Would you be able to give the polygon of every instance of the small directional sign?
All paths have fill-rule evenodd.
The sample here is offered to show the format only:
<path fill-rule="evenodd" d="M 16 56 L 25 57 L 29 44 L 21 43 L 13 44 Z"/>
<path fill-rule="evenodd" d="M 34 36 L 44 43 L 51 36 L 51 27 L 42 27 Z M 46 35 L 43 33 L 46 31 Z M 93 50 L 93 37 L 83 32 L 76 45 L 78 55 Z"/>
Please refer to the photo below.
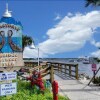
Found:
<path fill-rule="evenodd" d="M 16 81 L 15 83 L 11 83 L 1 84 L 0 87 L 1 87 L 0 90 L 0 96 L 6 95 L 15 94 L 17 92 L 17 88 Z"/>
<path fill-rule="evenodd" d="M 96 71 L 97 69 L 97 68 L 96 64 L 92 64 L 92 71 Z"/>
<path fill-rule="evenodd" d="M 17 72 L 10 72 L 8 73 L 0 73 L 0 81 L 8 80 L 12 80 L 16 79 L 17 74 L 15 73 Z"/>

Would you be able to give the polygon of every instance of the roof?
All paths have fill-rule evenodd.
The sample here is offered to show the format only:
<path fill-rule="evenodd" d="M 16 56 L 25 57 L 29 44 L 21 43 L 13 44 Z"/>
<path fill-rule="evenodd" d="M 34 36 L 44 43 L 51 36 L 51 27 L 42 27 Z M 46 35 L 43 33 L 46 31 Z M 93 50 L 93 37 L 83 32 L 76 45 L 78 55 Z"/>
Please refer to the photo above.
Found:
<path fill-rule="evenodd" d="M 23 29 L 23 27 L 20 21 L 16 21 L 13 17 L 3 17 L 0 19 L 0 23 L 4 22 L 8 24 L 12 24 L 21 26 Z"/>

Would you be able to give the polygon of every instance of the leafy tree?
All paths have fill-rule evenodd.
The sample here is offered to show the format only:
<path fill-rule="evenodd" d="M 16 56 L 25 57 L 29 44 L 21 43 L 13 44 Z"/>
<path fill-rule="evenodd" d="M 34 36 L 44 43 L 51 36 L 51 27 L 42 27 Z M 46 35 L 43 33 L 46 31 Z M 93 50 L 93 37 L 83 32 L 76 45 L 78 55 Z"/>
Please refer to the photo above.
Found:
<path fill-rule="evenodd" d="M 100 6 L 100 0 L 86 0 L 85 8 L 86 7 L 88 7 L 90 5 L 96 6 Z"/>
<path fill-rule="evenodd" d="M 22 37 L 22 48 L 23 52 L 26 46 L 29 46 L 33 43 L 31 42 L 35 42 L 33 40 L 30 36 L 24 35 Z"/>

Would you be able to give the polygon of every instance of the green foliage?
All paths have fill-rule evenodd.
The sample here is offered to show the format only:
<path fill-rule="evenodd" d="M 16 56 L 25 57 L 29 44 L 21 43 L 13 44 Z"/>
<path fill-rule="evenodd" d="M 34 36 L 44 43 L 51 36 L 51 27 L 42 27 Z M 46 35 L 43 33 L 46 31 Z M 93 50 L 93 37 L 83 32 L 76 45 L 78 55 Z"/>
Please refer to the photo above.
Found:
<path fill-rule="evenodd" d="M 17 83 L 18 83 L 17 87 L 18 89 L 16 90 L 18 90 L 16 94 L 5 96 L 0 97 L 0 100 L 53 100 L 52 93 L 51 94 L 50 89 L 46 88 L 44 94 L 40 93 L 42 92 L 36 87 L 38 86 L 35 86 L 31 88 L 30 83 L 30 82 L 18 80 Z M 58 96 L 59 99 L 57 100 L 69 100 L 61 96 Z"/>
<path fill-rule="evenodd" d="M 100 76 L 98 77 L 96 77 L 93 81 L 94 84 L 99 84 L 100 86 Z"/>
<path fill-rule="evenodd" d="M 31 45 L 32 43 L 33 42 L 34 42 L 32 38 L 30 36 L 24 35 L 22 37 L 22 45 L 23 51 L 25 47 Z"/>
<path fill-rule="evenodd" d="M 88 7 L 90 5 L 96 6 L 100 6 L 100 0 L 86 0 L 85 8 L 86 7 Z"/>
<path fill-rule="evenodd" d="M 99 58 L 98 58 L 94 58 L 94 60 L 96 60 L 99 64 L 100 60 Z"/>

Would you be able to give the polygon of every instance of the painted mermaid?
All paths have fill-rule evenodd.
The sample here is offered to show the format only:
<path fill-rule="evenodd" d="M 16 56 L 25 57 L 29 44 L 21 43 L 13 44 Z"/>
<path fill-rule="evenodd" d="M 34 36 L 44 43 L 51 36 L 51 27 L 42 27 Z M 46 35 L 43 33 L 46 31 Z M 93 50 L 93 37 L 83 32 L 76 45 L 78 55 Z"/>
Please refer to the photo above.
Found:
<path fill-rule="evenodd" d="M 13 42 L 12 37 L 13 33 L 12 30 L 9 30 L 8 33 L 8 42 L 13 52 L 22 52 L 22 48 L 19 47 Z"/>
<path fill-rule="evenodd" d="M 1 39 L 0 44 L 0 53 L 2 53 L 2 49 L 5 43 L 5 39 L 3 38 L 5 38 L 5 34 L 4 31 L 0 31 L 0 35 Z"/>

